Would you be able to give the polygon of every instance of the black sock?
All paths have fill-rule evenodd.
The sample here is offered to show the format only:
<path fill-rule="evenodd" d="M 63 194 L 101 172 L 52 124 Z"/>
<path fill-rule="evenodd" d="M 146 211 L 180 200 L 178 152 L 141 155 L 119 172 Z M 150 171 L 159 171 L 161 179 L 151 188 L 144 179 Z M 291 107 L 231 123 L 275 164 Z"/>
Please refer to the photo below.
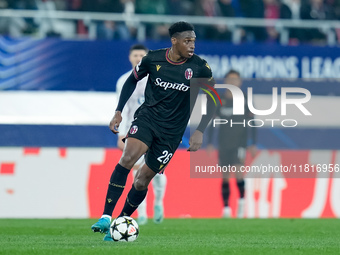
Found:
<path fill-rule="evenodd" d="M 120 197 L 125 187 L 126 182 L 128 174 L 129 174 L 130 170 L 125 168 L 119 164 L 117 164 L 111 176 L 110 181 L 108 187 L 105 203 L 104 211 L 103 214 L 106 214 L 111 216 L 116 204 Z"/>
<path fill-rule="evenodd" d="M 228 181 L 226 182 L 222 182 L 222 196 L 225 208 L 227 206 L 229 206 L 229 198 L 230 192 L 229 183 Z"/>
<path fill-rule="evenodd" d="M 143 201 L 146 196 L 147 192 L 148 189 L 143 190 L 139 191 L 135 189 L 134 185 L 132 185 L 132 187 L 127 196 L 127 198 L 121 213 L 119 216 L 128 216 L 132 215 L 132 214 Z"/>
<path fill-rule="evenodd" d="M 240 196 L 240 198 L 244 198 L 245 188 L 245 184 L 244 180 L 240 180 L 242 181 L 237 181 L 237 186 L 239 190 Z"/>

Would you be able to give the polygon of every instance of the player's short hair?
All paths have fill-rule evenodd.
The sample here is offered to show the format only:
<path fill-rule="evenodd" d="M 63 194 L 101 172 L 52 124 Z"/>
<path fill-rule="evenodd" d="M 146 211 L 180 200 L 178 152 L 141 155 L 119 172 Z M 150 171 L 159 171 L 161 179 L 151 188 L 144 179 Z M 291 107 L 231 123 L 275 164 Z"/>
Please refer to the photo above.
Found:
<path fill-rule="evenodd" d="M 142 44 L 135 44 L 131 46 L 129 51 L 130 53 L 134 50 L 146 50 L 144 51 L 148 52 L 148 48 Z"/>
<path fill-rule="evenodd" d="M 177 33 L 180 33 L 186 31 L 194 31 L 194 26 L 188 22 L 180 21 L 171 25 L 169 29 L 169 33 L 170 37 L 172 37 L 176 36 Z"/>
<path fill-rule="evenodd" d="M 240 78 L 240 72 L 237 71 L 233 69 L 229 70 L 226 74 L 224 78 L 226 78 L 231 74 L 235 74 L 239 76 Z"/>

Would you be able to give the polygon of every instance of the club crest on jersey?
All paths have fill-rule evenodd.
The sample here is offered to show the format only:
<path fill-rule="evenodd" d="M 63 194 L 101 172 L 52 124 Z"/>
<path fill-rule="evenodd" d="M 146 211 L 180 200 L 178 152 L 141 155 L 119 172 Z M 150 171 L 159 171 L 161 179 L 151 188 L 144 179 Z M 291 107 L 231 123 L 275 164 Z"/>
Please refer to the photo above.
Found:
<path fill-rule="evenodd" d="M 138 130 L 138 126 L 134 125 L 135 126 L 132 126 L 130 130 L 130 134 L 135 134 Z"/>
<path fill-rule="evenodd" d="M 189 80 L 192 78 L 193 74 L 193 70 L 191 68 L 187 68 L 185 71 L 185 77 L 188 81 Z"/>

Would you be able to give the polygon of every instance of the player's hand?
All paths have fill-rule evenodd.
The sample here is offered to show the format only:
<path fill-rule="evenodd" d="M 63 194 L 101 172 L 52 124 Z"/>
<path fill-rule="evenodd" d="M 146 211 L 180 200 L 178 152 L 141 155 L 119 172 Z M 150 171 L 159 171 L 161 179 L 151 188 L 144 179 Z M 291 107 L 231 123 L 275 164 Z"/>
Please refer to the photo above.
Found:
<path fill-rule="evenodd" d="M 196 151 L 201 147 L 203 140 L 203 133 L 200 131 L 196 130 L 190 138 L 189 141 L 189 145 L 190 145 L 187 151 Z"/>
<path fill-rule="evenodd" d="M 252 145 L 247 148 L 250 153 L 250 154 L 252 157 L 253 159 L 256 155 L 258 150 L 257 149 L 256 145 Z"/>
<path fill-rule="evenodd" d="M 115 114 L 110 122 L 109 127 L 111 131 L 115 134 L 119 133 L 118 128 L 122 120 L 121 113 L 120 111 L 116 111 Z"/>

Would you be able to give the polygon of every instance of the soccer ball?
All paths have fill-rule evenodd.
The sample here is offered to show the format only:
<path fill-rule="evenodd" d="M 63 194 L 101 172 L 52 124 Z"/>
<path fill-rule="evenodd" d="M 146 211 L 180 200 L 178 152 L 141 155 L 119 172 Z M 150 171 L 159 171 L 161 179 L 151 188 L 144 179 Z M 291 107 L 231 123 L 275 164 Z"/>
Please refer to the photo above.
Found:
<path fill-rule="evenodd" d="M 136 240 L 139 234 L 139 227 L 136 221 L 132 218 L 128 216 L 123 216 L 116 218 L 112 223 L 110 228 L 110 232 L 111 236 L 114 241 L 122 241 L 131 242 Z"/>

